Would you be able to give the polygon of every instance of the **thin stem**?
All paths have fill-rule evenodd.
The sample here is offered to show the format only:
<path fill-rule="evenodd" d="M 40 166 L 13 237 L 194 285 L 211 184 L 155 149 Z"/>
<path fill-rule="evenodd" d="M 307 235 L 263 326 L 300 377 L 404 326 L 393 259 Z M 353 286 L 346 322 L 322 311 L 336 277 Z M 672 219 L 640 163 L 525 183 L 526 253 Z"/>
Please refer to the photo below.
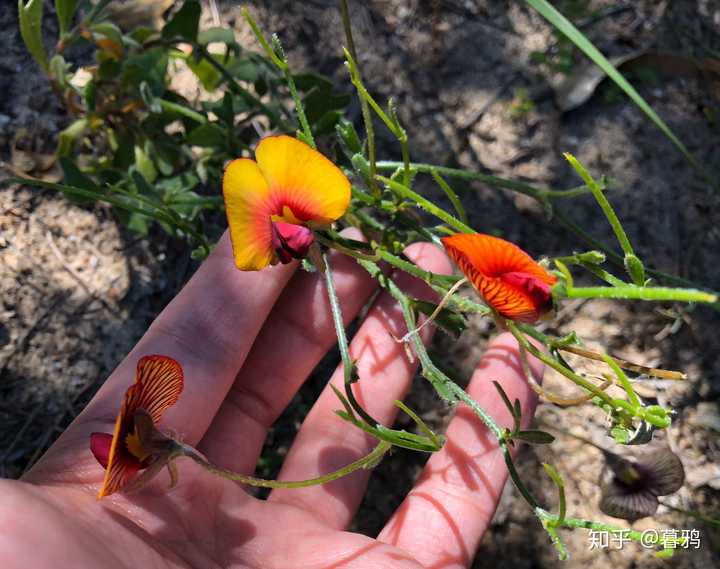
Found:
<path fill-rule="evenodd" d="M 606 354 L 602 354 L 603 361 L 612 369 L 627 395 L 630 403 L 634 408 L 639 408 L 643 406 L 639 399 L 626 375 L 615 361 L 611 357 Z"/>
<path fill-rule="evenodd" d="M 429 200 L 418 194 L 404 185 L 383 176 L 377 176 L 377 179 L 381 181 L 385 184 L 396 194 L 413 201 L 421 208 L 451 226 L 459 232 L 468 233 L 476 233 L 473 229 L 464 223 L 437 206 Z"/>
<path fill-rule="evenodd" d="M 349 353 L 349 348 L 346 334 L 345 333 L 343 317 L 333 278 L 332 268 L 325 252 L 322 257 L 325 265 L 325 277 L 327 292 L 331 307 L 331 311 L 337 337 L 338 341 L 338 346 L 343 364 L 344 384 L 347 398 L 354 411 L 358 413 L 366 423 L 375 428 L 380 422 L 375 419 L 364 410 L 359 404 L 355 398 L 352 389 L 352 385 L 356 380 L 354 375 L 355 371 L 355 365 Z"/>
<path fill-rule="evenodd" d="M 636 256 L 625 231 L 616 213 L 597 183 L 585 168 L 572 154 L 565 152 L 564 156 L 577 172 L 590 189 L 612 228 L 621 247 L 626 256 Z M 643 282 L 635 282 L 641 287 Z"/>
<path fill-rule="evenodd" d="M 468 282 L 466 278 L 462 278 L 452 286 L 429 316 L 422 324 L 409 331 L 401 338 L 398 341 L 402 343 L 408 341 L 413 335 L 417 335 L 423 328 L 432 322 L 438 316 L 454 293 L 456 293 L 459 288 Z"/>
<path fill-rule="evenodd" d="M 377 169 L 376 160 L 376 152 L 374 127 L 372 117 L 367 100 L 357 90 L 366 133 L 368 148 L 368 156 L 370 172 L 369 180 L 371 192 L 376 199 L 380 199 L 381 193 L 376 180 Z M 347 0 L 340 0 L 341 15 L 344 30 L 349 52 L 353 61 L 357 62 L 357 55 L 353 38 Z M 354 71 L 357 75 L 358 82 L 362 85 L 362 79 L 360 70 L 356 63 Z M 353 77 L 353 69 L 350 69 L 351 81 Z"/>
<path fill-rule="evenodd" d="M 495 421 L 469 394 L 435 366 L 430 357 L 422 341 L 418 335 L 414 335 L 411 339 L 413 346 L 421 364 L 423 376 L 428 379 L 442 397 L 451 400 L 459 400 L 469 406 L 498 441 L 499 447 L 503 455 L 511 479 L 523 497 L 534 509 L 539 507 L 537 500 L 522 481 L 515 467 L 510 449 L 504 431 Z M 416 324 L 413 311 L 408 298 L 396 284 L 390 278 L 381 278 L 380 282 L 398 302 L 402 310 L 406 326 L 411 330 Z M 360 263 L 372 274 L 378 274 L 380 268 L 366 262 Z"/>
<path fill-rule="evenodd" d="M 687 379 L 687 375 L 681 372 L 648 367 L 633 363 L 615 356 L 610 356 L 619 367 L 633 371 L 633 372 L 670 380 L 683 380 Z M 590 359 L 597 361 L 604 361 L 603 355 L 577 346 L 569 345 L 558 345 L 557 349 L 578 355 Z M 552 347 L 553 340 L 549 339 L 550 341 L 549 345 Z"/>
<path fill-rule="evenodd" d="M 458 215 L 461 221 L 466 224 L 469 224 L 467 214 L 463 205 L 456 193 L 452 188 L 440 175 L 436 170 L 432 170 L 431 173 L 437 184 L 441 187 L 450 200 Z"/>
<path fill-rule="evenodd" d="M 178 104 L 162 99 L 158 99 L 160 106 L 164 111 L 176 113 L 202 124 L 209 122 L 206 116 L 182 105 Z"/>
<path fill-rule="evenodd" d="M 374 450 L 362 458 L 346 466 L 322 476 L 310 479 L 298 481 L 283 481 L 262 479 L 240 474 L 236 472 L 219 467 L 209 462 L 193 450 L 187 449 L 182 455 L 191 459 L 213 474 L 250 486 L 268 488 L 301 488 L 318 485 L 333 481 L 348 475 L 358 470 L 371 468 L 375 466 L 393 445 L 385 441 L 379 441 Z"/>
<path fill-rule="evenodd" d="M 715 303 L 719 300 L 717 295 L 694 289 L 681 289 L 662 287 L 646 287 L 627 286 L 623 287 L 568 287 L 567 292 L 567 298 L 595 298 L 628 299 L 648 301 L 669 301 Z"/>
<path fill-rule="evenodd" d="M 553 369 L 569 379 L 575 384 L 596 396 L 612 408 L 614 408 L 613 399 L 606 393 L 597 386 L 581 376 L 568 369 L 553 358 L 539 350 L 531 343 L 527 339 L 514 322 L 507 320 L 506 325 L 508 329 L 513 335 L 521 346 L 538 359 Z"/>

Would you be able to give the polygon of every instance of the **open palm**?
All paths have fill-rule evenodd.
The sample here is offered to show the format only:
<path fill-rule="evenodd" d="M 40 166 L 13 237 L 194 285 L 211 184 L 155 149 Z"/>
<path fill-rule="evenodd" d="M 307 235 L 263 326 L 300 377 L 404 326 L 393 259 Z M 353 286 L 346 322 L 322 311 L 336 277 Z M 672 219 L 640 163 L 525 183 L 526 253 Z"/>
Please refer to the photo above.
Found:
<path fill-rule="evenodd" d="M 159 427 L 201 450 L 213 463 L 247 474 L 253 471 L 268 429 L 336 338 L 321 276 L 295 271 L 295 264 L 244 274 L 234 268 L 227 235 L 187 285 L 168 306 L 87 407 L 23 481 L 0 482 L 0 566 L 7 568 L 112 568 L 189 567 L 327 568 L 332 567 L 388 568 L 423 567 L 467 567 L 492 516 L 506 478 L 502 455 L 475 416 L 460 407 L 449 426 L 445 448 L 434 454 L 411 492 L 376 539 L 346 531 L 364 493 L 370 471 L 361 471 L 320 487 L 274 490 L 265 502 L 248 495 L 240 485 L 215 477 L 187 459 L 178 459 L 180 483 L 170 491 L 165 473 L 138 493 L 95 500 L 104 473 L 88 449 L 90 432 L 111 430 L 124 392 L 131 383 L 137 359 L 148 354 L 165 354 L 183 364 L 186 388 L 178 404 L 168 411 Z M 405 334 L 402 316 L 389 295 L 379 295 L 350 345 L 362 380 L 355 387 L 356 398 L 377 419 L 391 425 L 396 409 L 392 402 L 406 394 L 416 368 L 393 337 Z M 334 413 L 339 401 L 327 386 L 302 425 L 281 472 L 281 480 L 301 480 L 325 474 L 366 455 L 375 444 L 371 437 L 341 421 Z M 532 415 L 533 400 L 524 380 L 514 340 L 503 335 L 494 342 L 479 365 L 467 390 L 503 425 L 511 422 L 490 381 L 500 381 L 511 398 L 520 398 L 526 419 Z M 375 283 L 350 257 L 331 256 L 338 293 L 347 323 L 354 318 L 374 291 Z M 446 274 L 451 268 L 443 252 L 429 244 L 415 244 L 405 254 L 426 269 Z M 430 296 L 426 286 L 400 273 L 396 281 L 414 297 Z M 330 381 L 342 383 L 341 368 Z"/>

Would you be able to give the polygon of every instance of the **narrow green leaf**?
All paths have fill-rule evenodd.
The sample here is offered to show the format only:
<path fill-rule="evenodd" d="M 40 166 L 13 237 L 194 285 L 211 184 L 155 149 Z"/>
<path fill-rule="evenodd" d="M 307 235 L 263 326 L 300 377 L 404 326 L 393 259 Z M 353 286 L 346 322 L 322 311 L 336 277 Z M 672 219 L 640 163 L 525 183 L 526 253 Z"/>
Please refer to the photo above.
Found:
<path fill-rule="evenodd" d="M 201 45 L 206 45 L 210 43 L 218 43 L 231 44 L 235 43 L 235 37 L 232 29 L 221 27 L 214 27 L 209 29 L 201 31 L 197 34 L 197 42 Z"/>
<path fill-rule="evenodd" d="M 549 444 L 556 440 L 554 436 L 546 432 L 538 430 L 521 430 L 513 435 L 513 439 L 519 439 L 532 444 Z"/>
<path fill-rule="evenodd" d="M 27 48 L 39 66 L 47 73 L 49 69 L 48 59 L 45 50 L 42 39 L 42 28 L 43 0 L 28 0 L 27 4 L 24 4 L 23 0 L 18 0 L 18 11 L 21 36 Z"/>
<path fill-rule="evenodd" d="M 72 22 L 72 18 L 76 9 L 79 0 L 55 0 L 55 5 L 59 28 L 61 38 L 68 30 Z"/>
<path fill-rule="evenodd" d="M 71 153 L 74 141 L 85 132 L 87 125 L 87 120 L 83 118 L 75 121 L 58 134 L 58 145 L 56 151 L 57 155 L 61 157 L 67 156 Z"/>
<path fill-rule="evenodd" d="M 137 169 L 143 176 L 148 183 L 152 184 L 157 177 L 158 173 L 151 159 L 141 146 L 135 144 L 134 150 L 135 166 Z"/>

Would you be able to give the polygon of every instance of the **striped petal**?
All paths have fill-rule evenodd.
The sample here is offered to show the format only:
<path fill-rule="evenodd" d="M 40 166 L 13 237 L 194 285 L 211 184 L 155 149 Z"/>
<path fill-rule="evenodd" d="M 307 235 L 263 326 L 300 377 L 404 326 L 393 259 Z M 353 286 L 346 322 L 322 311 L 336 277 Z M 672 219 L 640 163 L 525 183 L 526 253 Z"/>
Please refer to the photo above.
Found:
<path fill-rule="evenodd" d="M 271 264 L 274 258 L 271 240 L 271 203 L 269 199 L 269 187 L 257 163 L 251 159 L 241 158 L 230 162 L 225 171 L 223 178 L 223 192 L 235 263 L 240 270 L 259 270 Z"/>
<path fill-rule="evenodd" d="M 117 418 L 108 455 L 104 481 L 98 495 L 98 500 L 123 488 L 137 473 L 143 466 L 140 460 L 132 455 L 126 447 L 126 439 L 133 431 L 133 419 L 137 409 L 143 409 L 149 413 L 154 423 L 159 422 L 165 411 L 176 403 L 183 388 L 183 373 L 180 364 L 168 356 L 152 355 L 140 359 L 137 366 L 135 380 L 126 393 Z M 104 442 L 96 437 L 94 444 L 91 436 L 91 449 L 95 445 L 96 449 L 101 455 L 105 452 L 102 446 Z"/>
<path fill-rule="evenodd" d="M 255 152 L 258 165 L 269 187 L 272 215 L 283 216 L 285 207 L 289 208 L 295 218 L 303 223 L 312 222 L 319 224 L 326 224 L 336 220 L 344 214 L 350 202 L 351 192 L 350 183 L 342 171 L 323 155 L 306 144 L 290 136 L 283 135 L 264 138 L 257 147 Z M 285 221 L 295 223 L 285 215 Z"/>
<path fill-rule="evenodd" d="M 170 357 L 159 355 L 152 355 L 140 358 L 137 367 L 135 382 L 128 390 L 125 397 L 125 406 L 129 416 L 134 416 L 136 410 L 143 409 L 149 413 L 154 423 L 158 423 L 167 409 L 176 403 L 183 389 L 184 384 L 182 368 L 179 363 Z"/>
<path fill-rule="evenodd" d="M 449 255 L 465 274 L 488 304 L 506 318 L 530 323 L 534 322 L 551 307 L 550 287 L 556 282 L 556 278 L 548 272 L 517 246 L 500 238 L 482 234 L 458 234 L 441 239 Z"/>

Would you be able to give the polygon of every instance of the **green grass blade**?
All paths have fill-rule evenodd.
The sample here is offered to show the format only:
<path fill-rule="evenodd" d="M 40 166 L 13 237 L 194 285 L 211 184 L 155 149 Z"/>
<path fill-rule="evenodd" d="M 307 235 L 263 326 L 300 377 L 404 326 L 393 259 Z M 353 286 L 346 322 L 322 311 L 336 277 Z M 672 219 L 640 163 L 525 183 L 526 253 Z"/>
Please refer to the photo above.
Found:
<path fill-rule="evenodd" d="M 681 152 L 692 166 L 696 169 L 718 190 L 717 182 L 712 179 L 701 165 L 672 131 L 669 127 L 657 114 L 644 99 L 601 52 L 566 18 L 546 0 L 526 0 L 526 2 L 542 15 L 557 29 L 566 36 L 588 57 L 608 75 L 654 123 Z"/>

